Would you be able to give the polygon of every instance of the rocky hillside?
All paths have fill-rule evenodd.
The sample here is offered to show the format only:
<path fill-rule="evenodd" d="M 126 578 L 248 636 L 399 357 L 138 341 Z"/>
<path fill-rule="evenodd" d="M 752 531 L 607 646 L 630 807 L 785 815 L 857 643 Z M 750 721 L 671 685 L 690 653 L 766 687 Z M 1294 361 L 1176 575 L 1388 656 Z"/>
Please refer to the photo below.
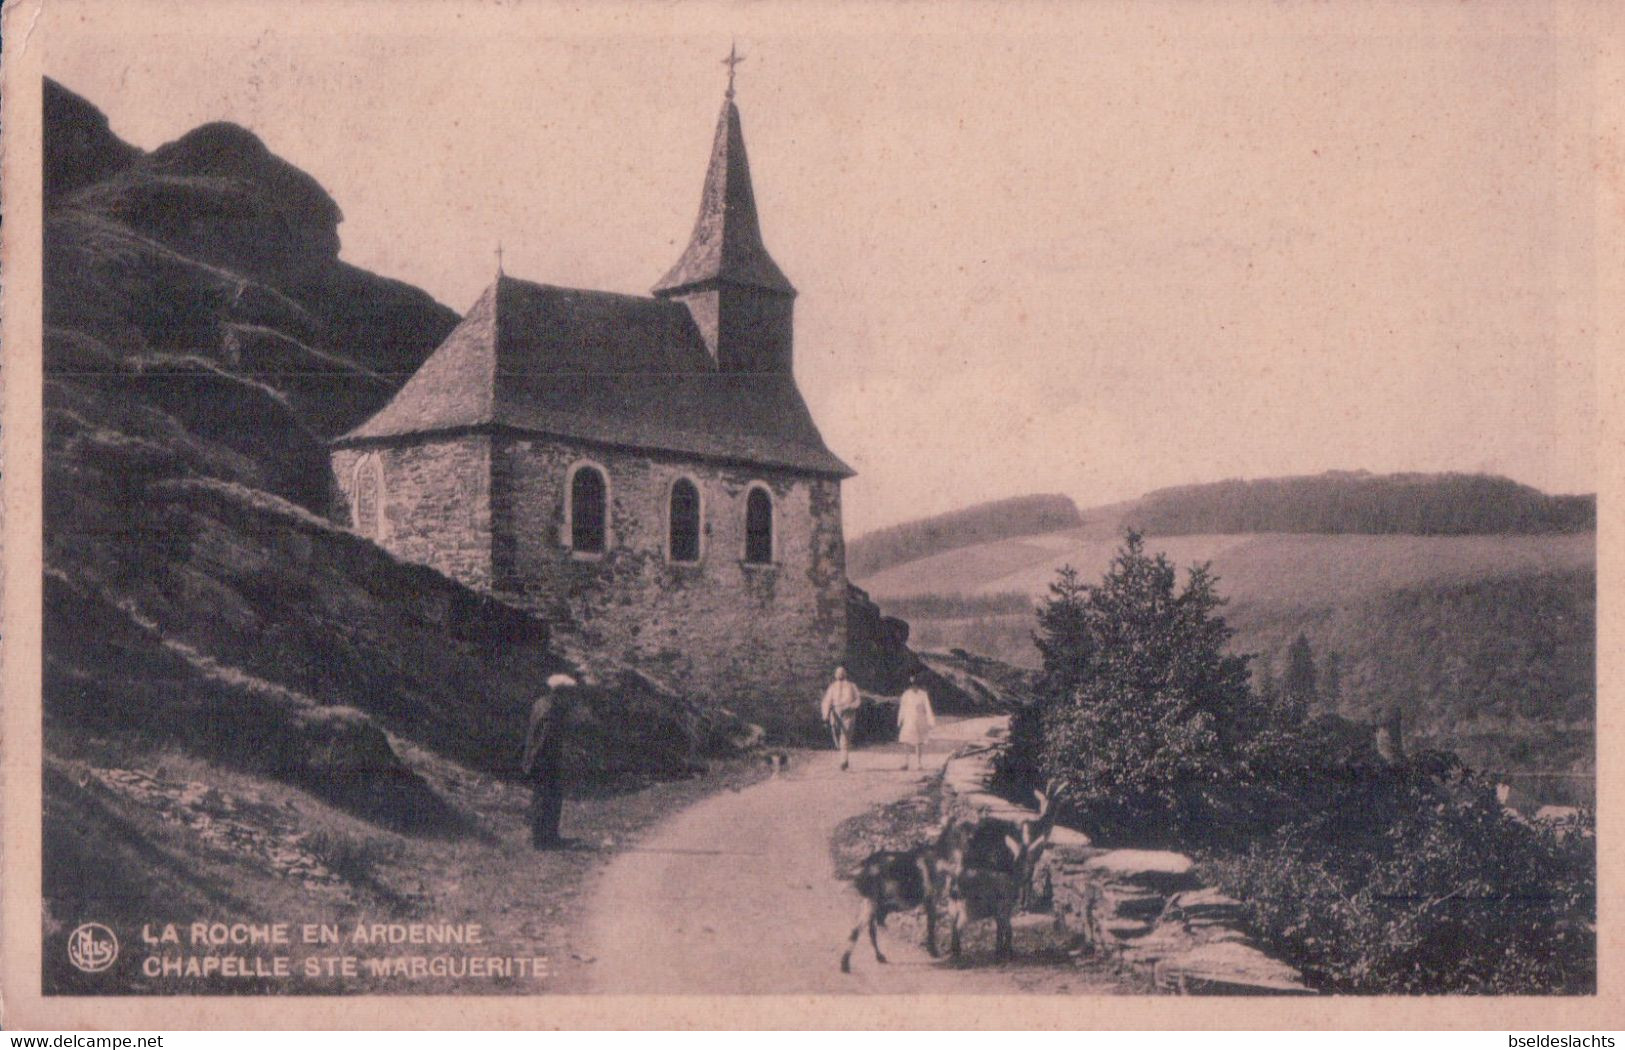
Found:
<path fill-rule="evenodd" d="M 458 317 L 417 288 L 349 266 L 339 258 L 341 210 L 318 184 L 239 126 L 211 123 L 148 153 L 118 139 L 91 103 L 48 79 L 44 94 L 45 637 L 46 867 L 75 877 L 48 881 L 48 930 L 115 918 L 106 895 L 137 885 L 145 901 L 214 899 L 181 885 L 190 877 L 142 847 L 177 781 L 162 770 L 184 765 L 194 782 L 301 800 L 398 835 L 458 838 L 481 833 L 479 815 L 457 799 L 515 777 L 525 714 L 538 683 L 557 670 L 574 670 L 593 681 L 570 756 L 584 780 L 619 785 L 685 773 L 746 738 L 727 712 L 704 710 L 631 669 L 553 651 L 546 624 L 421 567 L 403 563 L 326 519 L 333 491 L 324 441 L 374 412 L 452 328 Z M 264 820 L 228 861 L 246 873 L 261 839 L 282 841 Z M 210 854 L 229 845 L 177 829 L 176 856 Z M 231 818 L 254 826 L 253 810 Z M 115 838 L 131 848 L 97 848 Z"/>

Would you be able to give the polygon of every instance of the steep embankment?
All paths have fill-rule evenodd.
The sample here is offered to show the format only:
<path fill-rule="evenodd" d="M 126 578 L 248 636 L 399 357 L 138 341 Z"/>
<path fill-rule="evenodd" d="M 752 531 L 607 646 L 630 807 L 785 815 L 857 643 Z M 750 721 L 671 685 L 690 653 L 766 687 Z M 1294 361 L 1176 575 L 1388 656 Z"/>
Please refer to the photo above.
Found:
<path fill-rule="evenodd" d="M 1284 673 L 1286 648 L 1300 632 L 1308 638 L 1319 667 L 1325 703 L 1352 717 L 1367 718 L 1396 704 L 1407 712 L 1412 730 L 1482 766 L 1561 772 L 1591 769 L 1595 689 L 1595 534 L 1566 529 L 1585 520 L 1583 497 L 1552 498 L 1500 480 L 1443 476 L 1432 486 L 1410 475 L 1392 481 L 1365 475 L 1335 475 L 1297 485 L 1228 483 L 1206 489 L 1172 490 L 1145 501 L 1083 511 L 1083 526 L 940 550 L 859 580 L 887 614 L 908 620 L 916 648 L 961 648 L 1028 667 L 1036 664 L 1031 609 L 1064 564 L 1074 566 L 1086 582 L 1102 576 L 1119 542 L 1112 529 L 1132 521 L 1215 525 L 1245 517 L 1257 526 L 1319 524 L 1367 531 L 1305 533 L 1284 531 L 1152 536 L 1147 544 L 1181 566 L 1211 561 L 1239 651 L 1259 653 L 1258 672 Z M 1499 534 L 1449 534 L 1452 520 L 1502 528 Z M 1401 519 L 1428 525 L 1434 535 L 1397 534 L 1390 526 Z M 1469 508 L 1484 493 L 1510 494 L 1501 514 L 1493 502 Z M 1281 517 L 1257 516 L 1273 503 Z M 1572 791 L 1554 787 L 1548 797 L 1567 797 Z M 1375 494 L 1370 505 L 1359 502 L 1360 492 Z"/>
<path fill-rule="evenodd" d="M 317 183 L 238 126 L 211 123 L 149 153 L 118 140 L 92 104 L 50 81 L 45 82 L 45 573 L 46 927 L 53 939 L 87 918 L 106 923 L 213 914 L 284 919 L 364 906 L 410 916 L 435 905 L 435 893 L 374 877 L 374 853 L 424 862 L 440 842 L 483 842 L 492 832 L 481 805 L 510 798 L 528 699 L 545 675 L 564 668 L 540 622 L 423 568 L 402 563 L 325 519 L 333 490 L 324 441 L 375 411 L 456 323 L 456 314 L 418 290 L 340 261 L 339 208 Z M 681 774 L 738 731 L 725 716 L 703 711 L 627 669 L 600 668 L 570 757 L 585 775 L 618 779 Z M 318 905 L 264 890 L 280 881 L 322 888 Z M 319 850 L 301 821 L 326 829 Z M 58 966 L 54 987 L 79 978 Z"/>

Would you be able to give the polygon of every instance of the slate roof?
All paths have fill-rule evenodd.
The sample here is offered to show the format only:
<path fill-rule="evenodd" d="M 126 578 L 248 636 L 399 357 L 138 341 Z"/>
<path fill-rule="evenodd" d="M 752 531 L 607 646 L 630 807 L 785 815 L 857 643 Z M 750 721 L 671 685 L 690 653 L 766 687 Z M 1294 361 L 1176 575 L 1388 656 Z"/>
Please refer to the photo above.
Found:
<path fill-rule="evenodd" d="M 826 448 L 791 374 L 718 372 L 686 307 L 675 301 L 555 287 L 499 276 L 436 351 L 378 414 L 333 443 L 338 447 L 450 430 L 503 428 L 644 450 L 652 450 L 845 477 L 853 471 Z"/>
<path fill-rule="evenodd" d="M 796 291 L 768 253 L 762 239 L 739 113 L 731 95 L 726 97 L 719 118 L 695 227 L 683 256 L 652 290 L 657 297 L 678 294 L 691 287 L 715 282 L 759 288 L 785 295 L 794 295 Z"/>

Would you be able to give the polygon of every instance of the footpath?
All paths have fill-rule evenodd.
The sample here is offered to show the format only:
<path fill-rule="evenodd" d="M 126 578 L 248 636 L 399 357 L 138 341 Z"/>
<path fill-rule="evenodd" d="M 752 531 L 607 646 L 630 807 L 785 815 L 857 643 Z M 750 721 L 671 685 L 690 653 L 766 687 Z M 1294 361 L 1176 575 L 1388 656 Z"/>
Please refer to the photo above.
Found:
<path fill-rule="evenodd" d="M 709 797 L 659 826 L 609 865 L 588 901 L 580 985 L 556 990 L 617 994 L 771 994 L 992 995 L 1009 993 L 1103 995 L 1127 990 L 1112 977 L 1036 962 L 956 966 L 929 959 L 921 945 L 890 930 L 880 933 L 890 964 L 878 966 L 863 944 L 848 975 L 838 972 L 838 961 L 859 904 L 851 885 L 834 877 L 828 844 L 841 821 L 915 792 L 931 773 L 901 772 L 902 750 L 892 746 L 855 751 L 851 771 L 841 772 L 834 751 L 797 753 L 782 775 L 750 787 Z M 969 741 L 985 740 L 1002 719 L 943 720 L 927 754 L 939 764 Z"/>

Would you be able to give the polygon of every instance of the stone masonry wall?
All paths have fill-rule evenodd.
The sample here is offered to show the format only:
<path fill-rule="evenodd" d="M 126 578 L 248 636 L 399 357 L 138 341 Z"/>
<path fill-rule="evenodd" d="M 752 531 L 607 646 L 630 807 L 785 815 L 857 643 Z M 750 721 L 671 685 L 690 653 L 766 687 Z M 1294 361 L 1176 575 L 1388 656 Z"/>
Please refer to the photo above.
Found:
<path fill-rule="evenodd" d="M 495 593 L 579 635 L 580 645 L 729 706 L 777 733 L 813 731 L 821 689 L 845 650 L 846 593 L 839 482 L 784 471 L 702 464 L 673 457 L 609 449 L 593 450 L 540 438 L 498 437 L 492 446 L 492 576 Z M 605 554 L 582 555 L 570 550 L 566 514 L 567 479 L 573 465 L 586 461 L 602 469 L 608 480 L 610 510 Z M 695 564 L 674 564 L 667 556 L 669 492 L 678 477 L 690 478 L 701 494 L 701 556 Z M 744 563 L 746 498 L 753 483 L 767 487 L 774 506 L 774 559 L 769 566 Z"/>
<path fill-rule="evenodd" d="M 333 464 L 343 501 L 338 518 L 403 559 L 430 566 L 471 587 L 491 589 L 490 439 L 479 434 L 450 438 L 421 440 L 398 446 L 339 449 L 333 454 Z M 352 511 L 356 504 L 357 467 L 366 456 L 381 467 L 383 523 L 357 522 Z"/>

